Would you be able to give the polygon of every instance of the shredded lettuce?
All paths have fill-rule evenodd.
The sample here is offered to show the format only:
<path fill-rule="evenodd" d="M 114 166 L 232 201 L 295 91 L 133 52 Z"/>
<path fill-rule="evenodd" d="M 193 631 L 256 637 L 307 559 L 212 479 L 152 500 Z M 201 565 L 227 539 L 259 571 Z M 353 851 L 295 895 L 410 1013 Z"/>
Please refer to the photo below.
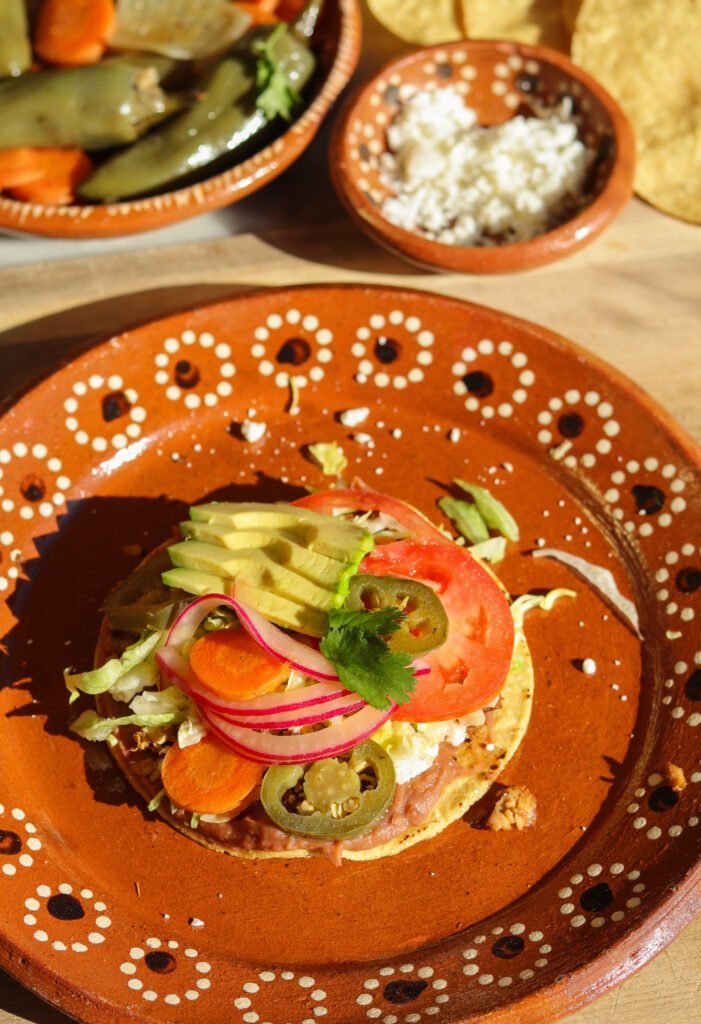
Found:
<path fill-rule="evenodd" d="M 338 476 L 347 468 L 348 462 L 342 448 L 335 442 L 320 442 L 308 446 L 309 453 L 314 461 L 321 469 L 323 474 L 327 476 Z"/>
<path fill-rule="evenodd" d="M 194 745 L 201 741 L 207 733 L 207 728 L 193 705 L 189 715 L 179 726 L 177 737 L 177 742 L 180 748 L 183 748 Z"/>
<path fill-rule="evenodd" d="M 161 789 L 152 799 L 147 806 L 147 809 L 152 812 L 156 810 L 164 798 L 166 794 L 165 789 Z"/>
<path fill-rule="evenodd" d="M 200 819 L 200 815 L 194 811 L 191 816 L 190 823 L 190 828 L 194 830 L 198 828 L 199 823 Z"/>
<path fill-rule="evenodd" d="M 156 686 L 159 681 L 159 670 L 152 652 L 148 658 L 123 675 L 110 687 L 108 692 L 116 700 L 127 704 L 138 694 L 150 687 Z"/>
<path fill-rule="evenodd" d="M 533 557 L 546 557 L 560 562 L 568 567 L 596 591 L 631 628 L 637 637 L 641 638 L 639 618 L 635 604 L 621 593 L 612 572 L 607 568 L 595 565 L 583 559 L 568 552 L 553 548 L 544 548 L 533 551 Z"/>
<path fill-rule="evenodd" d="M 461 479 L 455 479 L 454 483 L 469 494 L 473 498 L 476 507 L 488 528 L 493 529 L 511 541 L 518 541 L 520 536 L 518 525 L 513 517 L 499 500 L 494 497 L 487 489 L 474 484 L 470 484 Z"/>
<path fill-rule="evenodd" d="M 95 695 L 107 692 L 135 668 L 152 655 L 160 644 L 164 635 L 162 631 L 154 631 L 143 636 L 125 650 L 121 657 L 111 659 L 99 668 L 81 673 L 73 673 L 71 669 L 64 670 L 64 682 L 70 693 L 70 704 L 79 698 L 80 692 Z"/>
<path fill-rule="evenodd" d="M 552 610 L 555 602 L 561 598 L 567 597 L 576 598 L 576 592 L 563 588 L 556 588 L 543 595 L 529 593 L 522 595 L 511 604 L 511 611 L 516 629 L 522 629 L 525 616 L 530 610 L 537 608 L 547 611 Z"/>
<path fill-rule="evenodd" d="M 473 545 L 467 549 L 472 555 L 483 561 L 494 563 L 498 563 L 505 557 L 506 551 L 506 538 L 502 536 L 497 536 Z"/>
<path fill-rule="evenodd" d="M 86 710 L 71 724 L 70 729 L 82 738 L 94 742 L 114 742 L 113 732 L 122 726 L 136 726 L 142 728 L 176 725 L 184 721 L 190 712 L 191 704 L 189 698 L 176 687 L 170 687 L 166 690 L 149 692 L 136 696 L 130 706 L 131 714 L 127 716 L 103 718 L 93 709 Z"/>
<path fill-rule="evenodd" d="M 439 507 L 454 524 L 459 533 L 474 545 L 488 541 L 489 533 L 486 522 L 476 504 L 470 504 L 461 500 L 446 496 L 438 500 Z"/>

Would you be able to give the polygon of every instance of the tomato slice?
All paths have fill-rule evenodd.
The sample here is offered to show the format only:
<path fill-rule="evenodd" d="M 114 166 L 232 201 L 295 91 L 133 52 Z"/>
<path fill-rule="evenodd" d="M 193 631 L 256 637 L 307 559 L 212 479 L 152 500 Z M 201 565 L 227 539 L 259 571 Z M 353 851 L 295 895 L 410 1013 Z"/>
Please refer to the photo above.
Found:
<path fill-rule="evenodd" d="M 352 510 L 359 513 L 368 512 L 383 513 L 396 519 L 413 537 L 424 538 L 437 542 L 446 543 L 447 539 L 424 515 L 412 506 L 399 499 L 373 490 L 358 488 L 347 488 L 323 491 L 300 498 L 293 503 L 327 515 L 332 515 L 339 510 Z"/>
<path fill-rule="evenodd" d="M 510 667 L 514 642 L 514 625 L 508 602 L 497 584 L 470 554 L 456 545 L 423 540 L 409 540 L 382 545 L 367 555 L 359 567 L 361 572 L 381 576 L 390 575 L 416 579 L 432 587 L 439 596 L 448 617 L 448 634 L 444 645 L 421 658 L 430 666 L 430 673 L 419 678 L 410 702 L 399 706 L 393 717 L 400 721 L 423 722 L 451 720 L 487 706 L 499 693 Z"/>

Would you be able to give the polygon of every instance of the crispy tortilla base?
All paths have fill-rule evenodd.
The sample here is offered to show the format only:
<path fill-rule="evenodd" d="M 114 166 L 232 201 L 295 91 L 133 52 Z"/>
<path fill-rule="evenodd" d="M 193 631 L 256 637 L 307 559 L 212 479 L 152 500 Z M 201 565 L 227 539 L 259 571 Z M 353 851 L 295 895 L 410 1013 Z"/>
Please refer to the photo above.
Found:
<path fill-rule="evenodd" d="M 353 861 L 368 861 L 392 856 L 420 842 L 433 838 L 458 819 L 474 804 L 482 798 L 518 749 L 528 726 L 533 701 L 534 679 L 532 661 L 526 639 L 522 631 L 517 631 L 512 664 L 503 689 L 499 708 L 493 712 L 488 736 L 486 726 L 472 731 L 469 739 L 457 750 L 456 759 L 471 774 L 454 779 L 446 785 L 428 817 L 419 825 L 411 827 L 400 835 L 369 850 L 342 850 L 342 858 Z M 318 850 L 297 849 L 284 851 L 248 850 L 224 845 L 191 828 L 171 814 L 168 800 L 164 799 L 158 807 L 158 813 L 166 822 L 189 838 L 210 849 L 236 857 L 252 859 L 280 859 L 301 858 L 321 854 Z M 135 770 L 138 760 L 128 747 L 128 738 L 121 729 L 117 734 L 118 744 L 110 750 L 132 787 L 149 803 L 161 786 L 141 776 Z M 102 716 L 118 715 L 120 706 L 107 694 L 96 697 L 97 709 Z M 106 618 L 102 626 L 95 657 L 95 665 L 104 664 L 109 630 Z M 487 744 L 494 745 L 494 750 L 487 750 Z"/>

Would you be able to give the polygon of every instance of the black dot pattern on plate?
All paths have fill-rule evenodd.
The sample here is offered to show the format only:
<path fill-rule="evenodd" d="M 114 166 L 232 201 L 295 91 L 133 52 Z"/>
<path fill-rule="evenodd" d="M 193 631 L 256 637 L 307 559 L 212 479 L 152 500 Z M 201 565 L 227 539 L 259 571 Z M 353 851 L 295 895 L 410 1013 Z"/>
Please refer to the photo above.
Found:
<path fill-rule="evenodd" d="M 651 811 L 658 812 L 663 812 L 672 809 L 677 803 L 679 799 L 679 794 L 672 789 L 672 787 L 667 785 L 658 787 L 651 792 L 648 798 L 648 804 Z"/>
<path fill-rule="evenodd" d="M 175 364 L 174 371 L 174 378 L 177 385 L 184 390 L 191 389 L 197 386 L 201 379 L 200 372 L 197 366 L 188 360 L 180 360 Z"/>
<path fill-rule="evenodd" d="M 147 953 L 144 959 L 147 967 L 153 972 L 159 974 L 170 974 L 176 969 L 176 958 L 171 954 L 164 951 L 152 951 Z"/>
<path fill-rule="evenodd" d="M 657 487 L 653 485 L 646 485 L 636 484 L 631 488 L 631 492 L 635 501 L 638 513 L 645 516 L 657 514 L 661 510 L 665 503 L 665 494 Z"/>
<path fill-rule="evenodd" d="M 34 502 L 39 502 L 45 497 L 46 491 L 46 486 L 43 480 L 35 474 L 28 474 L 22 480 L 20 484 L 20 490 L 23 496 L 27 501 Z"/>
<path fill-rule="evenodd" d="M 398 102 L 399 94 L 397 86 L 393 85 L 388 85 L 383 94 L 384 101 L 389 104 L 394 104 Z"/>
<path fill-rule="evenodd" d="M 599 912 L 603 910 L 611 904 L 613 900 L 613 894 L 608 884 L 603 882 L 586 889 L 581 895 L 579 901 L 582 908 L 588 912 Z"/>
<path fill-rule="evenodd" d="M 276 360 L 279 364 L 297 366 L 303 365 L 311 356 L 311 347 L 308 341 L 302 338 L 297 337 L 289 339 L 282 344 L 276 355 Z"/>
<path fill-rule="evenodd" d="M 701 701 L 701 668 L 694 671 L 686 682 L 684 691 L 685 695 L 689 700 L 696 701 Z"/>
<path fill-rule="evenodd" d="M 102 410 L 102 417 L 105 422 L 111 422 L 122 417 L 128 413 L 131 407 L 131 404 L 123 391 L 113 391 L 103 396 L 101 404 Z"/>
<path fill-rule="evenodd" d="M 383 994 L 385 999 L 390 1002 L 397 1005 L 409 1003 L 417 998 L 427 988 L 428 982 L 421 980 L 399 980 L 390 982 L 384 987 Z"/>
<path fill-rule="evenodd" d="M 528 94 L 534 94 L 537 88 L 538 80 L 535 75 L 527 72 L 522 72 L 516 77 L 515 82 L 516 88 L 523 93 Z"/>
<path fill-rule="evenodd" d="M 558 419 L 557 424 L 559 433 L 563 438 L 572 439 L 579 437 L 585 429 L 585 420 L 577 411 L 570 411 L 562 414 Z"/>
<path fill-rule="evenodd" d="M 50 915 L 58 920 L 67 921 L 74 921 L 84 918 L 85 912 L 81 903 L 77 898 L 69 894 L 58 893 L 51 896 L 47 902 L 47 909 Z"/>
<path fill-rule="evenodd" d="M 363 143 L 358 146 L 358 152 L 360 159 L 367 162 L 370 160 L 371 156 L 370 150 L 366 144 Z"/>
<path fill-rule="evenodd" d="M 469 393 L 479 398 L 485 398 L 492 394 L 494 387 L 494 383 L 492 378 L 488 373 L 478 370 L 474 370 L 464 375 L 462 379 Z"/>
<path fill-rule="evenodd" d="M 8 856 L 18 854 L 22 848 L 22 842 L 20 838 L 15 832 L 4 830 L 0 830 L 0 855 Z"/>
<path fill-rule="evenodd" d="M 492 947 L 492 952 L 494 956 L 503 959 L 511 959 L 519 955 L 525 949 L 525 942 L 520 936 L 514 935 L 507 935 L 495 941 Z"/>
<path fill-rule="evenodd" d="M 701 588 L 701 568 L 689 567 L 684 567 L 678 571 L 675 580 L 676 586 L 679 591 L 683 593 L 694 593 Z"/>
<path fill-rule="evenodd" d="M 392 363 L 398 359 L 402 352 L 402 346 L 397 340 L 384 336 L 380 336 L 375 340 L 374 350 L 374 354 L 380 363 L 387 365 Z"/>
<path fill-rule="evenodd" d="M 453 66 L 448 63 L 441 63 L 436 66 L 436 72 L 437 76 L 445 79 L 453 77 L 454 71 Z"/>

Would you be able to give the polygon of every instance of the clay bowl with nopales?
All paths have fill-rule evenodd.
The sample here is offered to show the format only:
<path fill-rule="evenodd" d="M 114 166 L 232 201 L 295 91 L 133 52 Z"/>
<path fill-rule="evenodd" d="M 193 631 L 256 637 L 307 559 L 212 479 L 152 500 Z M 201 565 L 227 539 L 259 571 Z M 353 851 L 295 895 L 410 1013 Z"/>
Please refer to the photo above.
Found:
<path fill-rule="evenodd" d="M 206 171 L 193 183 L 144 198 L 101 204 L 83 203 L 65 206 L 52 206 L 18 201 L 0 193 L 0 231 L 63 238 L 90 238 L 119 236 L 155 229 L 235 203 L 268 184 L 298 159 L 314 138 L 322 122 L 353 73 L 359 57 L 361 37 L 361 18 L 358 0 L 327 0 L 313 47 L 318 66 L 304 93 L 304 107 L 299 115 L 284 131 L 258 151 L 220 173 L 207 175 Z"/>
<path fill-rule="evenodd" d="M 462 41 L 423 49 L 391 62 L 349 99 L 335 124 L 330 151 L 330 170 L 337 191 L 349 212 L 376 241 L 410 261 L 434 270 L 470 273 L 496 273 L 525 270 L 562 258 L 593 240 L 617 217 L 632 195 L 635 146 L 632 129 L 622 109 L 599 84 L 562 54 L 548 48 L 505 41 Z M 444 243 L 392 223 L 382 212 L 383 202 L 394 193 L 381 174 L 380 159 L 388 148 L 386 132 L 404 102 L 417 91 L 453 88 L 474 111 L 480 126 L 500 125 L 519 113 L 528 116 L 553 106 L 563 97 L 570 97 L 579 137 L 594 154 L 585 178 L 581 205 L 568 219 L 542 234 L 525 241 L 465 246 Z"/>
<path fill-rule="evenodd" d="M 622 980 L 668 943 L 699 908 L 701 667 L 697 624 L 701 615 L 701 454 L 662 410 L 615 370 L 544 328 L 482 307 L 408 289 L 314 286 L 257 292 L 136 327 L 78 356 L 24 395 L 0 417 L 0 638 L 4 651 L 0 692 L 0 966 L 79 1020 L 98 1024 L 283 1024 L 324 1018 L 339 1024 L 372 1021 L 513 1024 L 548 1024 Z M 527 831 L 489 831 L 483 803 L 432 838 L 384 859 L 333 865 L 328 858 L 247 861 L 206 849 L 150 812 L 102 745 L 81 743 L 67 726 L 89 699 L 68 707 L 61 669 L 91 666 L 106 596 L 148 552 L 169 539 L 191 504 L 207 500 L 290 501 L 330 483 L 305 456 L 307 444 L 338 441 L 354 474 L 441 521 L 436 503 L 456 476 L 488 487 L 515 517 L 521 532 L 495 570 L 511 595 L 569 587 L 577 596 L 527 614 L 525 629 L 535 670 L 532 719 L 519 751 L 494 787 L 524 785 L 537 800 L 537 821 Z M 620 593 L 637 603 L 643 642 L 593 588 L 555 560 L 531 555 L 545 544 L 611 570 Z M 364 429 L 375 447 L 359 444 L 337 413 L 367 407 Z M 238 427 L 247 416 L 267 425 L 263 438 L 246 442 Z M 300 413 L 289 414 L 289 374 L 300 378 Z M 683 771 L 685 784 L 674 788 L 669 761 Z M 597 663 L 593 676 L 581 669 L 586 657 Z M 297 362 L 285 361 L 294 338 Z"/>

